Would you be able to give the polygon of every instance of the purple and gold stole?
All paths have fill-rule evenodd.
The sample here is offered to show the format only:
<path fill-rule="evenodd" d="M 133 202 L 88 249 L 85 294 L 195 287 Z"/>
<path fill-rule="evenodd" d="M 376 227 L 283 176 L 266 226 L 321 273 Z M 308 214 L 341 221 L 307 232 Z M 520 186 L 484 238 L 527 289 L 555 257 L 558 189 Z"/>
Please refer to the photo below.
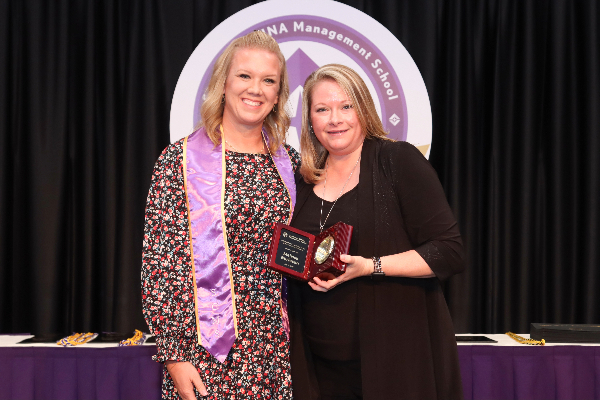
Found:
<path fill-rule="evenodd" d="M 184 179 L 188 211 L 191 255 L 193 264 L 194 289 L 197 332 L 199 344 L 208 350 L 220 363 L 224 361 L 237 336 L 236 308 L 231 267 L 226 232 L 224 203 L 226 170 L 224 145 L 214 146 L 203 127 L 185 138 L 183 148 Z M 293 172 L 290 158 L 284 147 L 280 146 L 272 158 L 279 174 L 290 195 L 289 223 L 295 202 L 296 193 Z M 282 317 L 285 329 L 289 330 L 285 300 L 283 297 L 285 288 L 282 287 Z"/>

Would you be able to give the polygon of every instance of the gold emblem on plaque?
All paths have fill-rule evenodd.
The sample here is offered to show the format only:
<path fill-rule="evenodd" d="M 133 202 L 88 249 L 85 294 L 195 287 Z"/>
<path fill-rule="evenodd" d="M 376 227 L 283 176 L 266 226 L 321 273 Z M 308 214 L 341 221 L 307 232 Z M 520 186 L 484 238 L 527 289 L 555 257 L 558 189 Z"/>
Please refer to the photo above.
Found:
<path fill-rule="evenodd" d="M 335 242 L 333 236 L 329 235 L 320 243 L 315 253 L 314 259 L 317 264 L 321 264 L 325 262 L 333 251 Z"/>

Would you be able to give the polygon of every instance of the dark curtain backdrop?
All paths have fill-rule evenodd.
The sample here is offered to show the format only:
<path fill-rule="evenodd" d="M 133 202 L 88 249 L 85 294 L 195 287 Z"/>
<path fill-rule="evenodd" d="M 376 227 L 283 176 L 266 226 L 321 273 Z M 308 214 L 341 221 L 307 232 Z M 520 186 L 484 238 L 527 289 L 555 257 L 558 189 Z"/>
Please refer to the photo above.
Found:
<path fill-rule="evenodd" d="M 145 0 L 45 1 L 0 0 L 0 332 L 66 333 L 74 331 L 130 331 L 146 327 L 141 314 L 140 271 L 145 200 L 155 159 L 169 142 L 169 111 L 174 87 L 187 58 L 205 35 L 221 21 L 255 2 L 238 0 L 154 1 Z M 444 285 L 457 332 L 496 333 L 508 331 L 528 332 L 530 322 L 600 323 L 599 273 L 600 127 L 600 13 L 598 1 L 542 0 L 433 1 L 364 0 L 347 2 L 378 20 L 398 37 L 415 60 L 428 88 L 433 110 L 433 137 L 431 158 L 458 219 L 467 248 L 468 270 Z"/>

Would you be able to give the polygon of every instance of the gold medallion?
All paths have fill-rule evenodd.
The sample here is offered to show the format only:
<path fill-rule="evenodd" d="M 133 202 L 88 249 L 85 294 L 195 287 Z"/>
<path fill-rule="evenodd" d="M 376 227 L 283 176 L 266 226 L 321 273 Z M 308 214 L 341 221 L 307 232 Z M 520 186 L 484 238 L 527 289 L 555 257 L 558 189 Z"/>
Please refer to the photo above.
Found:
<path fill-rule="evenodd" d="M 317 264 L 321 264 L 325 262 L 333 251 L 335 243 L 333 236 L 329 235 L 320 243 L 315 253 L 314 259 Z"/>

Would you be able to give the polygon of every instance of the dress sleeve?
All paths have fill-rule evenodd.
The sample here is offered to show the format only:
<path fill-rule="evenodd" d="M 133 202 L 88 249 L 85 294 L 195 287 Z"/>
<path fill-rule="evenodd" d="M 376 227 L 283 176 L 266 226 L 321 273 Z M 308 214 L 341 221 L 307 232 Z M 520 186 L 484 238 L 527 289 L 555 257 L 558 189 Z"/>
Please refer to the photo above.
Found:
<path fill-rule="evenodd" d="M 400 207 L 406 230 L 415 250 L 427 263 L 438 279 L 443 280 L 464 270 L 464 259 L 462 242 L 458 226 L 438 178 L 437 174 L 429 162 L 416 147 L 406 142 L 392 142 L 383 147 L 381 156 L 390 177 L 393 182 L 394 188 Z"/>
<path fill-rule="evenodd" d="M 168 360 L 184 361 L 192 359 L 188 354 L 196 337 L 193 292 L 191 285 L 191 271 L 187 224 L 187 210 L 181 165 L 181 147 L 178 142 L 164 150 L 156 163 L 147 200 L 143 245 L 142 290 L 143 313 L 151 332 L 156 338 L 158 353 L 153 359 L 160 362 Z"/>

